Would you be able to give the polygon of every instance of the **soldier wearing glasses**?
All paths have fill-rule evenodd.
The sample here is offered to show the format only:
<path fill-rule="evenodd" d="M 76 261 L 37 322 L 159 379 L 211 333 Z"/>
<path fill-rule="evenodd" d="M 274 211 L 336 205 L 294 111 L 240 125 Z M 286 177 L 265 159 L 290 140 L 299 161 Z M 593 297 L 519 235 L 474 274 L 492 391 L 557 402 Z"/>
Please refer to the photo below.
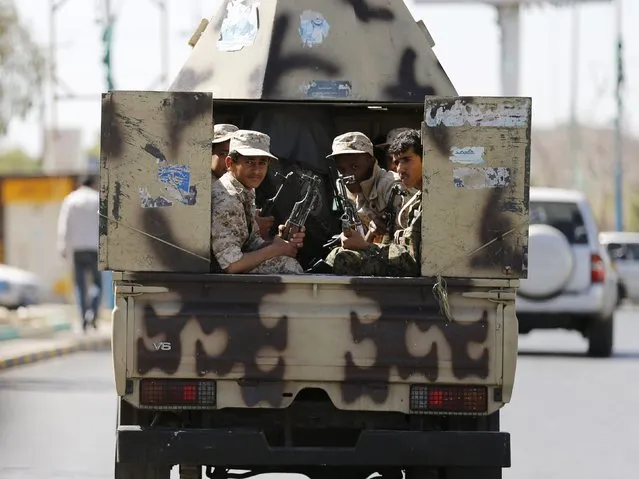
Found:
<path fill-rule="evenodd" d="M 265 178 L 270 160 L 277 158 L 270 153 L 270 136 L 259 132 L 248 130 L 239 130 L 234 132 L 229 144 L 229 153 L 225 160 L 227 171 L 212 187 L 212 219 L 211 242 L 212 252 L 221 270 L 228 273 L 275 274 L 303 274 L 303 269 L 295 258 L 298 250 L 303 244 L 304 232 L 296 233 L 288 242 L 276 235 L 270 242 L 262 239 L 256 219 L 255 190 Z"/>

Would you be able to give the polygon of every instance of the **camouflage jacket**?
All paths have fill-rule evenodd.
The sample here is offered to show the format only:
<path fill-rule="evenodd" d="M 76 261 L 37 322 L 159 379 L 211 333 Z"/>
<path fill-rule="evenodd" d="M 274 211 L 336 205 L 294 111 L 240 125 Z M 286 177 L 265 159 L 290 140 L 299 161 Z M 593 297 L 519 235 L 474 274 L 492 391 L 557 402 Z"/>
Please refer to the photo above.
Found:
<path fill-rule="evenodd" d="M 212 252 L 223 270 L 233 263 L 239 261 L 242 257 L 244 252 L 256 251 L 266 242 L 260 237 L 258 224 L 255 219 L 256 208 L 255 203 L 255 191 L 245 187 L 228 171 L 217 181 L 212 185 L 212 195 L 211 246 Z"/>
<path fill-rule="evenodd" d="M 418 264 L 420 263 L 419 252 L 420 252 L 422 227 L 421 219 L 422 215 L 422 191 L 418 190 L 403 206 L 398 215 L 398 222 L 400 229 L 395 232 L 394 243 L 397 245 L 407 247 L 412 257 L 415 258 Z"/>
<path fill-rule="evenodd" d="M 371 220 L 373 220 L 373 214 L 380 214 L 386 207 L 391 194 L 391 188 L 396 184 L 402 184 L 398 174 L 392 171 L 383 170 L 376 162 L 371 178 L 361 182 L 362 192 L 355 194 L 348 191 L 349 198 L 355 203 L 358 214 L 364 226 L 368 228 Z M 402 197 L 398 195 L 395 200 L 395 206 L 398 212 L 404 201 Z"/>

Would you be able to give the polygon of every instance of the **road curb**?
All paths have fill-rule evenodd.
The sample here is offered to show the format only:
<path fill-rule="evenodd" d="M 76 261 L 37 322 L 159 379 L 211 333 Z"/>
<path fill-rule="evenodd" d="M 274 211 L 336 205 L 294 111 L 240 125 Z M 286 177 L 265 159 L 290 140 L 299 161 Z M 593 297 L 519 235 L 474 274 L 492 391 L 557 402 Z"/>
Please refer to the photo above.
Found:
<path fill-rule="evenodd" d="M 100 338 L 82 338 L 76 341 L 66 345 L 43 348 L 37 351 L 21 354 L 17 354 L 10 358 L 0 359 L 0 371 L 23 365 L 30 364 L 40 361 L 64 356 L 83 351 L 102 351 L 111 349 L 111 337 L 102 337 Z"/>

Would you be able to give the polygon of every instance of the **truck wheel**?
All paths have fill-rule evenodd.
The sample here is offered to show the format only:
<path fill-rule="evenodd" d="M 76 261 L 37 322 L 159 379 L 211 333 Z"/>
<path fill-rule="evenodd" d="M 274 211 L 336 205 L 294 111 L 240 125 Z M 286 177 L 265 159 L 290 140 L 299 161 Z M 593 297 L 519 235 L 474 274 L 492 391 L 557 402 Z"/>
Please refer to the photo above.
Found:
<path fill-rule="evenodd" d="M 609 357 L 612 355 L 613 343 L 614 323 L 613 318 L 610 318 L 604 321 L 594 319 L 588 332 L 589 343 L 588 356 L 593 357 Z"/>
<path fill-rule="evenodd" d="M 115 479 L 170 479 L 171 466 L 167 465 L 151 464 L 147 464 L 115 463 Z"/>
<path fill-rule="evenodd" d="M 202 466 L 194 465 L 182 465 L 182 463 L 179 467 L 179 475 L 180 479 L 202 479 Z"/>

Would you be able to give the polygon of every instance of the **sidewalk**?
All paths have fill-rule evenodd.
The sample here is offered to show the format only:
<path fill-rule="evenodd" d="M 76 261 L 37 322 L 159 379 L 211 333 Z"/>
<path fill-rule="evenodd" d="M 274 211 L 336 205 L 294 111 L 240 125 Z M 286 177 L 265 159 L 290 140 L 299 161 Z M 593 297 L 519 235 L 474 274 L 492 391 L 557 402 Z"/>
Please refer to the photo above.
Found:
<path fill-rule="evenodd" d="M 0 311 L 0 371 L 17 366 L 88 350 L 110 350 L 111 327 L 110 316 L 107 312 L 101 312 L 98 329 L 88 328 L 86 334 L 81 329 L 77 313 L 74 306 L 64 305 L 42 305 L 15 312 Z"/>

